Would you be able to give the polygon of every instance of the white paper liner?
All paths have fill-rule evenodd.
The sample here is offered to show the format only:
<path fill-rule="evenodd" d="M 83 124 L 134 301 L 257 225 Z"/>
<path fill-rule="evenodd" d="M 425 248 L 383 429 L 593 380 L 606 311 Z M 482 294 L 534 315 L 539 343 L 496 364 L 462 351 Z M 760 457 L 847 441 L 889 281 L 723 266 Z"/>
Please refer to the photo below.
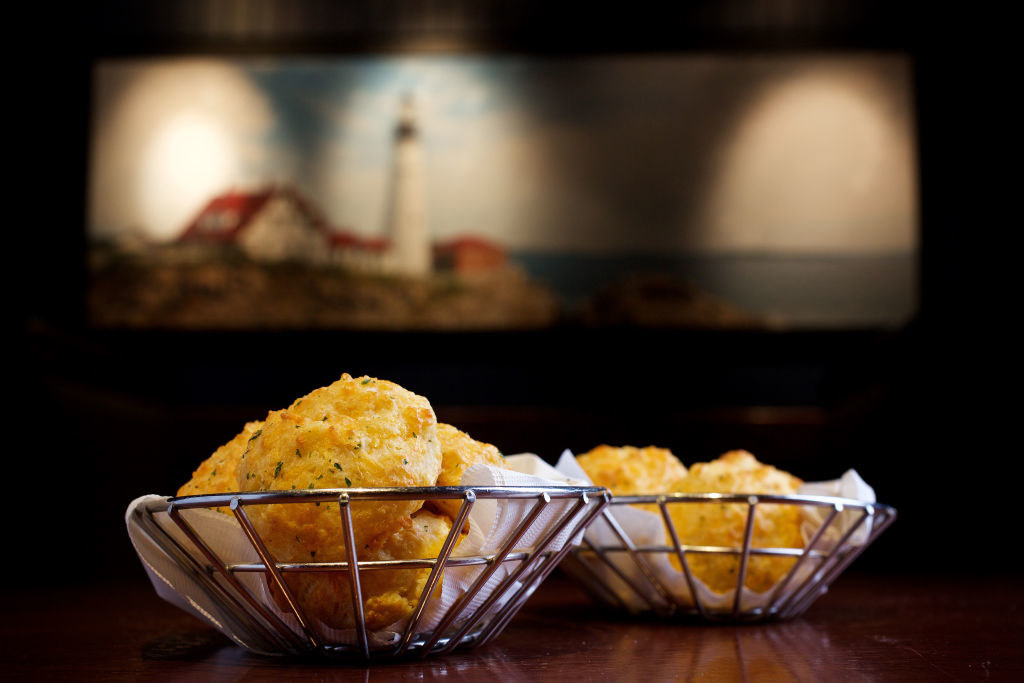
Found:
<path fill-rule="evenodd" d="M 139 507 L 162 497 L 149 494 L 134 500 L 126 510 L 126 523 L 132 543 L 159 597 L 207 622 L 247 649 L 267 654 L 279 653 L 281 649 L 250 625 L 239 623 L 219 601 L 211 597 L 192 576 L 155 544 L 140 525 L 135 513 Z M 537 503 L 535 499 L 477 499 L 468 515 L 469 531 L 452 553 L 452 557 L 487 555 L 496 552 Z M 483 465 L 471 466 L 464 474 L 460 484 L 467 486 L 546 486 L 587 485 L 562 474 L 532 453 L 505 457 L 506 469 Z M 260 559 L 233 516 L 205 509 L 181 510 L 183 517 L 225 564 L 261 563 Z M 440 592 L 429 603 L 416 629 L 419 633 L 430 632 L 440 623 L 448 609 L 470 589 L 479 575 L 488 569 L 487 564 L 446 568 L 442 579 Z M 542 541 L 578 501 L 574 499 L 552 499 L 514 546 L 518 549 L 532 548 Z M 235 575 L 267 609 L 299 635 L 302 631 L 297 619 L 290 613 L 283 612 L 271 598 L 263 572 L 239 572 Z M 460 611 L 454 622 L 457 626 L 475 613 L 494 591 L 521 563 L 517 561 L 501 563 L 484 585 Z M 157 524 L 195 557 L 202 558 L 202 554 L 165 512 L 153 516 Z M 580 542 L 583 534 L 568 538 L 590 506 L 581 509 L 549 544 L 546 551 L 554 551 Z M 368 633 L 371 649 L 396 644 L 407 625 L 406 619 L 379 631 Z M 353 644 L 357 642 L 356 629 L 335 630 L 318 623 L 317 632 L 330 643 Z M 498 611 L 523 586 L 516 580 L 489 609 L 489 614 Z"/>
<path fill-rule="evenodd" d="M 635 546 L 658 546 L 672 543 L 667 540 L 665 524 L 661 515 L 629 505 L 613 505 L 606 509 Z M 851 468 L 837 480 L 802 484 L 797 494 L 839 497 L 870 504 L 876 502 L 874 490 Z M 685 574 L 670 563 L 670 553 L 645 553 L 644 558 L 653 574 L 678 604 L 693 606 L 694 602 Z M 612 590 L 617 598 L 630 609 L 640 612 L 648 608 L 648 603 L 601 561 L 588 562 L 588 567 L 597 574 L 604 586 Z M 861 510 L 843 509 L 817 543 L 814 549 L 830 551 L 863 515 Z M 722 593 L 714 592 L 694 575 L 694 584 L 701 602 L 709 612 L 731 612 L 735 599 L 735 589 Z M 829 507 L 801 505 L 801 531 L 806 546 L 831 511 Z M 650 582 L 628 553 L 609 553 L 606 558 L 636 586 L 650 586 Z M 585 538 L 595 546 L 622 546 L 622 542 L 605 520 L 600 516 L 586 531 Z M 774 597 L 775 586 L 761 594 L 744 586 L 740 598 L 740 611 L 747 612 L 768 606 Z M 564 475 L 588 484 L 592 483 L 569 449 L 565 449 L 555 468 Z M 815 562 L 804 562 L 790 580 L 785 590 L 796 589 L 819 568 Z M 871 519 L 867 518 L 847 540 L 847 545 L 862 546 L 870 538 Z M 686 538 L 679 541 L 686 545 Z"/>

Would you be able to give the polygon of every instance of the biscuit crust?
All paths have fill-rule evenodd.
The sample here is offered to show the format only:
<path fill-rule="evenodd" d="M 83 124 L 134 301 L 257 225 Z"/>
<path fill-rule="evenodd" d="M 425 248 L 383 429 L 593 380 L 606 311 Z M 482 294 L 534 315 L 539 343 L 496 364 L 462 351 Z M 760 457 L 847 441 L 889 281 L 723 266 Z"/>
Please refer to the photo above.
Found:
<path fill-rule="evenodd" d="M 458 486 L 464 473 L 470 466 L 480 464 L 505 467 L 504 459 L 499 449 L 491 444 L 475 440 L 467 434 L 448 424 L 438 423 L 438 433 L 441 446 L 442 466 L 437 481 L 437 486 Z M 430 502 L 430 506 L 454 519 L 457 515 L 463 502 L 458 500 L 436 500 Z"/>
<path fill-rule="evenodd" d="M 178 489 L 176 496 L 182 496 L 212 493 L 225 493 L 237 491 L 236 469 L 242 454 L 252 435 L 261 429 L 264 424 L 260 421 L 254 421 L 246 424 L 241 432 L 230 441 L 220 447 L 197 467 L 190 479 Z M 227 508 L 214 508 L 220 512 L 228 513 Z"/>
<path fill-rule="evenodd" d="M 616 447 L 607 445 L 601 445 L 577 457 L 578 463 L 597 486 L 607 487 L 616 495 L 635 495 L 654 494 L 677 490 L 677 483 L 687 475 L 686 467 L 670 450 L 653 446 L 642 448 L 631 446 Z"/>

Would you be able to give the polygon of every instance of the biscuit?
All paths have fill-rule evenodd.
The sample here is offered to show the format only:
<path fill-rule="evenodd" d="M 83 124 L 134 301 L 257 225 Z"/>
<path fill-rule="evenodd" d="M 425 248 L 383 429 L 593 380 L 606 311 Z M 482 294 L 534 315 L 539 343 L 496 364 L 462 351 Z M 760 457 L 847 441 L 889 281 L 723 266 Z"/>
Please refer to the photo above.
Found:
<path fill-rule="evenodd" d="M 441 446 L 442 466 L 437 481 L 437 486 L 456 486 L 460 484 L 464 472 L 472 465 L 480 464 L 505 467 L 504 459 L 500 451 L 493 445 L 475 440 L 467 434 L 448 424 L 438 423 L 438 434 Z M 453 520 L 458 514 L 462 504 L 462 500 L 435 500 L 430 503 L 431 507 L 450 516 Z"/>
<path fill-rule="evenodd" d="M 258 432 L 263 425 L 261 421 L 253 421 L 246 424 L 242 431 L 230 441 L 217 449 L 214 453 L 201 463 L 193 473 L 191 479 L 179 488 L 176 495 L 181 496 L 212 493 L 224 493 L 238 491 L 236 476 L 236 469 L 245 448 L 254 433 Z M 220 512 L 229 513 L 228 509 L 219 507 L 214 509 Z"/>
<path fill-rule="evenodd" d="M 360 581 L 366 627 L 370 630 L 380 630 L 410 616 L 420 599 L 431 570 L 427 568 L 379 570 L 360 569 Z M 391 531 L 381 535 L 357 551 L 359 561 L 433 559 L 437 557 L 451 528 L 451 519 L 427 510 L 422 510 L 396 523 Z M 353 628 L 356 622 L 353 606 L 350 578 L 347 571 L 309 573 L 285 573 L 285 581 L 306 616 L 333 628 Z M 288 609 L 275 583 L 271 583 L 271 593 L 281 609 Z M 440 580 L 435 586 L 434 597 L 439 594 L 442 585 Z M 311 561 L 321 560 L 316 556 L 307 559 Z"/>
<path fill-rule="evenodd" d="M 259 431 L 252 434 L 241 454 L 235 474 L 239 491 L 433 486 L 440 474 L 442 458 L 435 414 L 427 400 L 391 382 L 367 377 L 346 376 L 295 401 L 287 409 L 270 412 Z M 247 506 L 245 512 L 276 562 L 342 562 L 348 559 L 339 502 L 298 502 Z M 353 501 L 349 507 L 358 560 L 426 557 L 435 556 L 452 524 L 434 513 L 419 513 L 423 500 L 391 500 L 387 501 Z M 408 615 L 419 598 L 416 588 L 427 576 L 421 570 L 367 571 L 363 591 L 368 626 L 373 630 Z M 345 575 L 335 572 L 287 573 L 286 579 L 306 613 L 329 626 L 352 627 L 351 598 Z M 274 596 L 283 609 L 282 595 Z"/>
<path fill-rule="evenodd" d="M 787 495 L 795 493 L 803 482 L 790 474 L 759 462 L 748 451 L 731 451 L 708 463 L 696 463 L 690 466 L 688 474 L 678 485 L 677 491 L 684 493 L 738 493 Z M 683 545 L 742 547 L 748 509 L 747 503 L 677 503 L 669 506 L 669 513 Z M 751 541 L 751 548 L 802 548 L 804 543 L 800 529 L 801 515 L 798 505 L 761 503 L 756 506 Z M 715 592 L 724 592 L 736 588 L 740 561 L 739 555 L 689 553 L 686 558 L 691 571 Z M 795 558 L 752 555 L 748 562 L 744 586 L 762 593 L 775 585 L 795 563 Z M 672 562 L 679 569 L 679 559 L 673 555 Z"/>
<path fill-rule="evenodd" d="M 433 486 L 441 470 L 441 453 L 434 413 L 427 400 L 388 381 L 342 375 L 341 379 L 294 402 L 287 410 L 270 412 L 261 430 L 250 439 L 236 470 L 236 483 L 240 491 L 375 487 Z M 338 504 L 286 504 L 249 506 L 251 521 L 277 559 L 284 561 L 304 561 L 315 550 L 319 561 L 344 561 L 345 553 Z M 420 508 L 422 500 L 378 502 L 355 502 L 350 506 L 356 544 L 362 547 Z"/>
<path fill-rule="evenodd" d="M 595 485 L 609 488 L 616 495 L 632 495 L 655 494 L 676 490 L 676 483 L 687 475 L 686 468 L 670 450 L 651 446 L 640 448 L 631 446 L 615 447 L 607 445 L 601 445 L 577 457 L 577 461 Z"/>

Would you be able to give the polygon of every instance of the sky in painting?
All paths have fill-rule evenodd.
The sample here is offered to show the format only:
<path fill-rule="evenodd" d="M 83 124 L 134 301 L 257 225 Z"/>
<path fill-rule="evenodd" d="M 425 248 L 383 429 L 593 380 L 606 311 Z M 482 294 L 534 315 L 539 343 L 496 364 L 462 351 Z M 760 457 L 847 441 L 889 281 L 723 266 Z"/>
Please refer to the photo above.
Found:
<path fill-rule="evenodd" d="M 423 148 L 429 227 L 436 240 L 471 234 L 490 238 L 512 249 L 540 251 L 667 251 L 803 253 L 903 253 L 916 248 L 915 159 L 908 63 L 895 55 L 807 56 L 662 55 L 573 58 L 450 55 L 391 57 L 108 60 L 95 67 L 89 229 L 93 238 L 109 238 L 137 231 L 157 240 L 173 240 L 209 199 L 225 190 L 255 190 L 272 183 L 291 185 L 311 198 L 332 225 L 367 237 L 384 235 L 394 127 L 402 95 L 414 96 Z"/>

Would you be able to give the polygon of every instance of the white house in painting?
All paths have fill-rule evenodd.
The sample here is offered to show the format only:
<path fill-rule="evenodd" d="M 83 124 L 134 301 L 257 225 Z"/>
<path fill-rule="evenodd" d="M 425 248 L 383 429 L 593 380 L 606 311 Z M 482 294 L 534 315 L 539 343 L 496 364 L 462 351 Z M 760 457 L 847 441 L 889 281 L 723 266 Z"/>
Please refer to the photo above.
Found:
<path fill-rule="evenodd" d="M 336 265 L 360 271 L 380 271 L 389 246 L 385 241 L 361 239 L 348 232 L 333 229 L 311 202 L 292 187 L 271 187 L 259 191 L 247 192 L 230 191 L 213 198 L 186 227 L 178 241 L 181 247 L 200 253 L 216 247 L 237 250 L 255 261 L 272 263 L 292 261 L 324 265 Z"/>

